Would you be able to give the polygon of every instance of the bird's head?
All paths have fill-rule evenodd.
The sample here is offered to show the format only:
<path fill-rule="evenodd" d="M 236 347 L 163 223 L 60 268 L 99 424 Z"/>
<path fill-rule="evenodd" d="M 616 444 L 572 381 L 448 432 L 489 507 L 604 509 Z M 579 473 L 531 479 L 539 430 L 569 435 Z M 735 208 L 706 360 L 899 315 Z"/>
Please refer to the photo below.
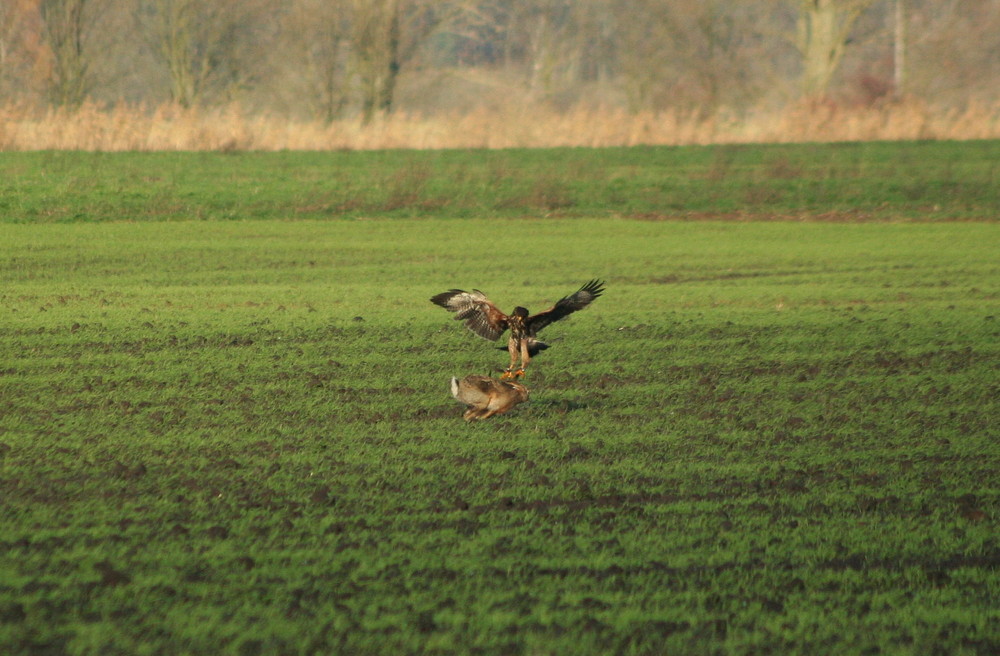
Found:
<path fill-rule="evenodd" d="M 529 313 L 528 309 L 520 306 L 514 308 L 512 315 L 522 318 L 526 318 Z"/>

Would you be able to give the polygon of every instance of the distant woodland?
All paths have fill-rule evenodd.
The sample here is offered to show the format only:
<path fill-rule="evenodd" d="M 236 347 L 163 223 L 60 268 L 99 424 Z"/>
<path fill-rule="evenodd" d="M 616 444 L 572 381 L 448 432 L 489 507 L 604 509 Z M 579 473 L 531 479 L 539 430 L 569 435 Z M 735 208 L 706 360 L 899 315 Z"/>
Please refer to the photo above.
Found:
<path fill-rule="evenodd" d="M 677 111 L 708 114 L 783 107 L 804 99 L 843 106 L 875 106 L 907 99 L 942 107 L 996 104 L 1000 93 L 1000 0 L 0 0 L 0 105 L 34 111 L 85 105 L 208 108 L 238 104 L 244 112 L 317 121 L 357 120 L 362 124 L 396 112 L 422 116 L 501 110 L 515 106 L 538 106 L 552 112 L 604 107 L 627 113 Z"/>

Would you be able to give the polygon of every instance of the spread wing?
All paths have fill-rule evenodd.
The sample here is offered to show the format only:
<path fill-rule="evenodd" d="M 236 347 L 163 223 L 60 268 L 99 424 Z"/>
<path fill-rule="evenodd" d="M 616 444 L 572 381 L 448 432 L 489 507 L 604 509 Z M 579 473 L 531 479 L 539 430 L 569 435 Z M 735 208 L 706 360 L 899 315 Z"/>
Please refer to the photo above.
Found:
<path fill-rule="evenodd" d="M 464 320 L 467 327 L 482 338 L 493 341 L 497 339 L 508 327 L 508 317 L 501 311 L 479 290 L 468 291 L 453 289 L 434 296 L 429 300 L 438 305 L 456 313 L 455 320 Z"/>
<path fill-rule="evenodd" d="M 594 279 L 584 285 L 576 292 L 557 301 L 554 306 L 544 311 L 528 317 L 525 321 L 529 334 L 533 335 L 546 326 L 576 311 L 584 308 L 604 292 L 604 282 Z"/>

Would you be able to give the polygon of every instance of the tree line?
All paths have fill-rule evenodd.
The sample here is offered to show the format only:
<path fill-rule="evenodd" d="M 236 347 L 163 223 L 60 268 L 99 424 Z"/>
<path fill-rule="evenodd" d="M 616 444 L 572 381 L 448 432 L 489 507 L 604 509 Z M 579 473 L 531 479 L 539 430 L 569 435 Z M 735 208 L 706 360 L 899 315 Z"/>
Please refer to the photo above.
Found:
<path fill-rule="evenodd" d="M 237 102 L 253 110 L 333 120 L 354 114 L 365 122 L 384 112 L 461 110 L 507 102 L 570 106 L 583 103 L 617 106 L 632 111 L 682 108 L 697 112 L 755 107 L 801 99 L 871 104 L 907 97 L 952 104 L 996 101 L 1000 87 L 1000 0 L 577 0 L 0 0 L 0 103 L 74 108 L 86 102 L 207 107 Z"/>

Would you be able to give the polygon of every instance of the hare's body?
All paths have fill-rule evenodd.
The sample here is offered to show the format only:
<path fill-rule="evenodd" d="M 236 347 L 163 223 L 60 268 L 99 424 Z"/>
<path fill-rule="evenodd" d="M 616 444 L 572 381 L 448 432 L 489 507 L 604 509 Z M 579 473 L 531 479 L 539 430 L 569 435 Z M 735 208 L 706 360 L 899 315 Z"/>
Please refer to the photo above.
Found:
<path fill-rule="evenodd" d="M 451 392 L 454 398 L 469 406 L 463 416 L 468 421 L 486 419 L 494 415 L 505 413 L 520 403 L 527 401 L 529 397 L 529 391 L 523 384 L 496 379 L 481 375 L 469 375 L 460 380 L 454 376 L 451 380 Z"/>

